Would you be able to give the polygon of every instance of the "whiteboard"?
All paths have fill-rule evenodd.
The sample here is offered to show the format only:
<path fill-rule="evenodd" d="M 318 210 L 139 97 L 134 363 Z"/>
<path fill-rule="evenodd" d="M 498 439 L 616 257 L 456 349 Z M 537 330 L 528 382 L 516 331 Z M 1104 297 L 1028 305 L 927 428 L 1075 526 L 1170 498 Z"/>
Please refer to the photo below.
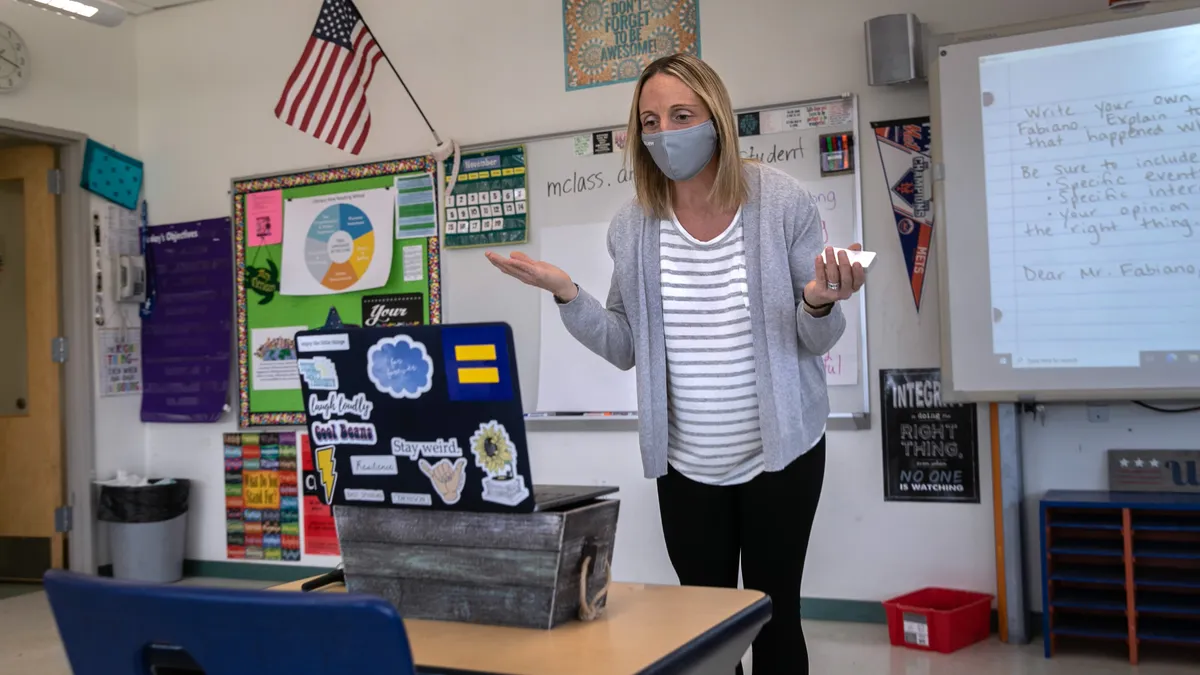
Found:
<path fill-rule="evenodd" d="M 514 327 L 524 404 L 527 411 L 576 413 L 625 412 L 636 410 L 635 371 L 620 371 L 582 346 L 566 332 L 550 295 L 503 276 L 486 263 L 479 250 L 444 251 L 444 299 L 447 322 L 506 321 Z M 605 241 L 609 220 L 633 195 L 632 173 L 624 167 L 623 129 L 612 128 L 490 144 L 469 151 L 524 143 L 528 167 L 530 241 L 525 245 L 497 249 L 505 255 L 517 250 L 560 266 L 601 301 L 607 296 L 612 268 Z M 845 246 L 861 239 L 860 171 L 822 178 L 820 174 L 818 140 L 823 134 L 852 133 L 858 128 L 856 98 L 843 96 L 744 110 L 739 114 L 756 113 L 761 134 L 745 135 L 739 140 L 743 154 L 790 173 L 815 196 L 830 246 Z M 860 416 L 869 410 L 865 325 L 865 297 L 861 291 L 842 305 L 848 323 L 844 336 L 826 358 L 832 417 Z M 863 139 L 856 139 L 854 166 L 860 167 L 858 150 Z"/>

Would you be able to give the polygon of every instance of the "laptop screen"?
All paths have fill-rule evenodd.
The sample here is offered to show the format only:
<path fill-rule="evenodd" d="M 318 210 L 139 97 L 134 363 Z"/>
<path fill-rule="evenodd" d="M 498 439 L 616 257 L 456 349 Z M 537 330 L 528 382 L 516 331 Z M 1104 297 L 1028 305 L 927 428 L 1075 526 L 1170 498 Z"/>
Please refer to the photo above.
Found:
<path fill-rule="evenodd" d="M 301 331 L 295 337 L 308 428 L 324 501 L 335 505 L 501 512 L 530 512 L 535 508 L 512 332 L 506 323 L 367 328 L 349 327 Z"/>

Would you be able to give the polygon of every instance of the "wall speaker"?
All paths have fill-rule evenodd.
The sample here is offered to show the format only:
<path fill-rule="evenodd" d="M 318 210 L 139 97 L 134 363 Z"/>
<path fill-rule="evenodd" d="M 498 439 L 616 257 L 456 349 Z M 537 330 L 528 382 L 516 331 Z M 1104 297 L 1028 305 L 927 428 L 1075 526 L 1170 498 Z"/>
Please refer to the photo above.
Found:
<path fill-rule="evenodd" d="M 921 23 L 914 14 L 893 14 L 873 18 L 865 22 L 865 36 L 869 84 L 873 86 L 902 84 L 925 80 L 925 66 L 921 40 Z"/>

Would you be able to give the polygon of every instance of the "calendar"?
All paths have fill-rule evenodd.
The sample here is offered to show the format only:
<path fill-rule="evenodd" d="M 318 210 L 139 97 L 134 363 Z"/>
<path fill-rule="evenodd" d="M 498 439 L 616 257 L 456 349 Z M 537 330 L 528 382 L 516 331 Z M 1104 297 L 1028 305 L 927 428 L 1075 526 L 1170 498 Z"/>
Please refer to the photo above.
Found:
<path fill-rule="evenodd" d="M 445 248 L 459 248 L 522 243 L 528 240 L 528 206 L 526 161 L 524 145 L 465 154 L 461 157 L 459 174 L 452 193 L 447 197 L 444 222 Z"/>

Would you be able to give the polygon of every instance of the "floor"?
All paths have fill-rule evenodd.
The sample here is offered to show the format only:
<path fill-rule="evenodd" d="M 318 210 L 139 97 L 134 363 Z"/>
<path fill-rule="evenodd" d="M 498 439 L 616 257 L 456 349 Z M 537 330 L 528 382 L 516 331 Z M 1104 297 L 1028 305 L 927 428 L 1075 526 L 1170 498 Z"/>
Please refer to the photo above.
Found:
<path fill-rule="evenodd" d="M 1200 651 L 1181 658 L 1157 657 L 1134 669 L 1122 661 L 1120 655 L 1105 657 L 1066 655 L 1050 660 L 1043 659 L 1040 643 L 1017 648 L 1001 644 L 994 639 L 952 655 L 932 655 L 889 647 L 885 626 L 862 624 L 809 622 L 804 626 L 810 643 L 812 673 L 823 675 L 1033 675 L 1197 675 Z M 44 594 L 40 591 L 0 600 L 0 673 L 20 673 L 24 675 L 71 675 Z M 241 582 L 195 580 L 187 583 L 244 587 L 262 587 L 262 582 Z"/>
<path fill-rule="evenodd" d="M 0 600 L 30 593 L 40 592 L 40 585 L 36 584 L 4 583 L 0 583 Z"/>

